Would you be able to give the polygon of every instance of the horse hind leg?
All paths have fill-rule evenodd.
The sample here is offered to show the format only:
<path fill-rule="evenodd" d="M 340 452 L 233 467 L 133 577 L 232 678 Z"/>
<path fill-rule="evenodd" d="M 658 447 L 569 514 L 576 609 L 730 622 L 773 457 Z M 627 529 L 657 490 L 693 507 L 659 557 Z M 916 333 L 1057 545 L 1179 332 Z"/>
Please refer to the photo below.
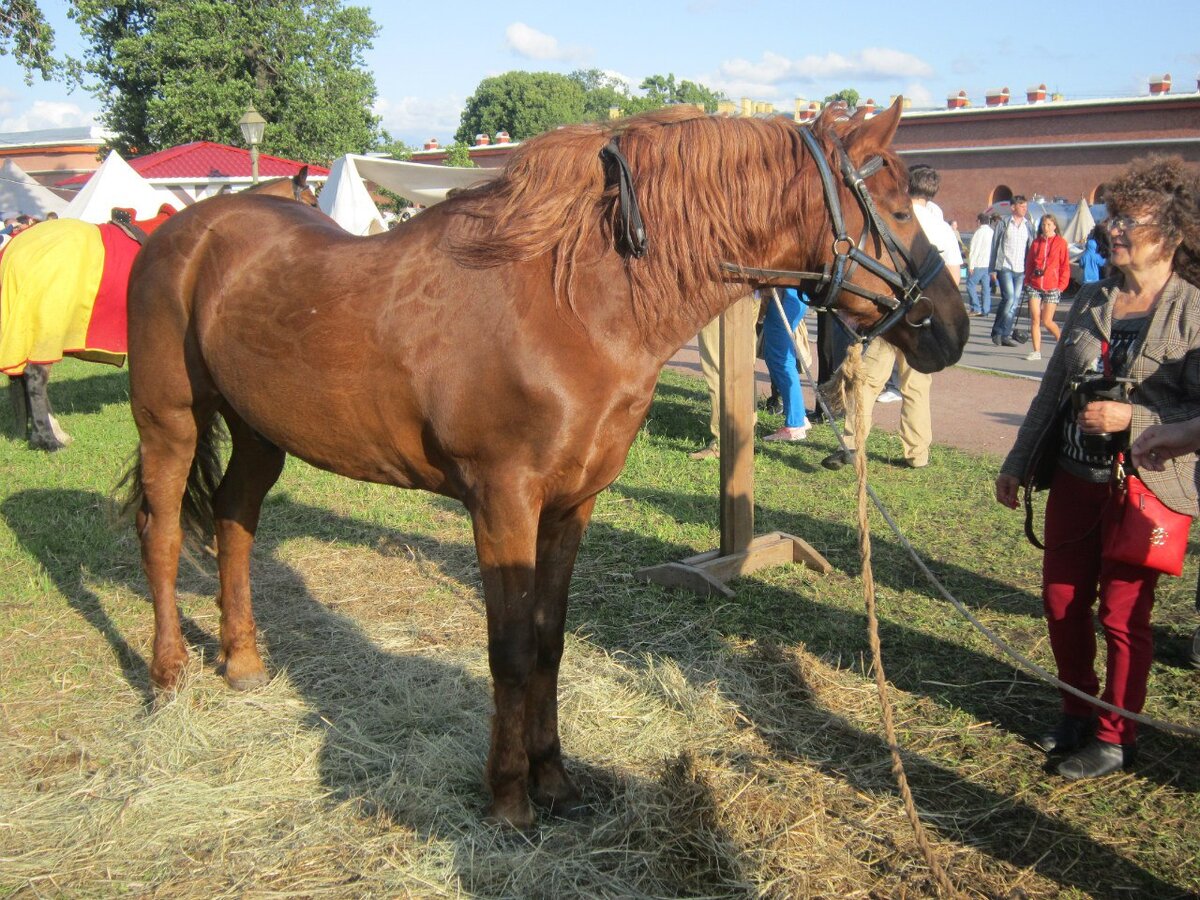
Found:
<path fill-rule="evenodd" d="M 250 584 L 250 559 L 263 501 L 281 473 L 286 457 L 285 452 L 262 438 L 228 409 L 224 414 L 232 437 L 232 453 L 228 467 L 214 497 L 214 513 L 217 539 L 220 594 L 221 667 L 227 683 L 235 690 L 249 690 L 266 683 L 268 677 L 258 650 Z"/>
<path fill-rule="evenodd" d="M 51 452 L 59 450 L 66 446 L 65 433 L 59 428 L 57 434 L 49 401 L 48 390 L 49 366 L 31 364 L 26 366 L 24 376 L 25 389 L 27 394 L 31 428 L 29 441 L 31 448 Z"/>
<path fill-rule="evenodd" d="M 30 414 L 28 394 L 24 375 L 16 375 L 9 378 L 8 392 L 14 421 L 16 437 L 20 440 L 28 440 L 30 427 Z"/>

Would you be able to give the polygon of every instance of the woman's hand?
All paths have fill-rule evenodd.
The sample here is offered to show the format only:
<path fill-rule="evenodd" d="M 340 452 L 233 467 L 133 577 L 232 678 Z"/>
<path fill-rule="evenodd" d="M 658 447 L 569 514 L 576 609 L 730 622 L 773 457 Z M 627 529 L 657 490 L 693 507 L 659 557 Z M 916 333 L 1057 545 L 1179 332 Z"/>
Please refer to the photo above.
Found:
<path fill-rule="evenodd" d="M 1018 497 L 1019 481 L 1014 475 L 1002 474 L 995 479 L 995 496 L 998 503 L 1011 509 L 1016 509 L 1018 504 Z"/>
<path fill-rule="evenodd" d="M 1089 402 L 1077 416 L 1076 423 L 1085 434 L 1117 433 L 1127 430 L 1130 426 L 1132 418 L 1132 405 L 1115 401 L 1100 400 Z"/>
<path fill-rule="evenodd" d="M 1163 471 L 1167 460 L 1200 449 L 1200 417 L 1186 422 L 1154 425 L 1146 429 L 1131 446 L 1132 458 L 1136 468 L 1154 471 Z"/>

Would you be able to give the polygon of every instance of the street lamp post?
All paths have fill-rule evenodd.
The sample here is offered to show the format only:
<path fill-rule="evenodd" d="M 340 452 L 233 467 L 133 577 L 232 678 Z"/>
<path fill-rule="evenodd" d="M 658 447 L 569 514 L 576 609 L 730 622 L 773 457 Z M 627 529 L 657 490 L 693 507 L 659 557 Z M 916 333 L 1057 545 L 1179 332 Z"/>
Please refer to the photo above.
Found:
<path fill-rule="evenodd" d="M 257 111 L 251 102 L 238 124 L 244 138 L 250 149 L 252 176 L 252 183 L 256 185 L 259 181 L 259 146 L 263 137 L 266 121 Z"/>

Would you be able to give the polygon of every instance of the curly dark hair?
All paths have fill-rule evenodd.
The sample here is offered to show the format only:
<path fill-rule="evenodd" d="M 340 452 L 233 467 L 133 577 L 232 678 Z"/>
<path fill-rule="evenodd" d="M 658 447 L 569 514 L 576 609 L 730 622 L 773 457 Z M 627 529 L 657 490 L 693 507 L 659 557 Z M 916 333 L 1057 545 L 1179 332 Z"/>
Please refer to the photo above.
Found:
<path fill-rule="evenodd" d="M 1135 160 L 1126 171 L 1105 186 L 1105 199 L 1109 214 L 1115 216 L 1143 210 L 1151 213 L 1158 231 L 1167 243 L 1180 242 L 1173 255 L 1173 267 L 1176 273 L 1200 288 L 1200 177 L 1177 156 L 1168 157 L 1153 155 Z"/>

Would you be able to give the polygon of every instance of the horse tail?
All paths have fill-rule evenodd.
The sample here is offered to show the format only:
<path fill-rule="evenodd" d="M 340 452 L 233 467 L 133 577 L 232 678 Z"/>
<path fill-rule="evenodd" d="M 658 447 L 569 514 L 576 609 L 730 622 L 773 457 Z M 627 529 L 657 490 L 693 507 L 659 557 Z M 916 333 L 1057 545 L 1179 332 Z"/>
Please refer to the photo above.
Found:
<path fill-rule="evenodd" d="M 220 417 L 215 415 L 201 434 L 190 468 L 181 502 L 180 523 L 183 529 L 185 541 L 197 548 L 211 551 L 215 536 L 214 496 L 222 478 L 221 446 L 227 436 Z M 132 520 L 142 506 L 145 496 L 140 443 L 129 468 L 117 483 L 115 493 L 121 495 L 120 516 L 122 521 Z"/>

